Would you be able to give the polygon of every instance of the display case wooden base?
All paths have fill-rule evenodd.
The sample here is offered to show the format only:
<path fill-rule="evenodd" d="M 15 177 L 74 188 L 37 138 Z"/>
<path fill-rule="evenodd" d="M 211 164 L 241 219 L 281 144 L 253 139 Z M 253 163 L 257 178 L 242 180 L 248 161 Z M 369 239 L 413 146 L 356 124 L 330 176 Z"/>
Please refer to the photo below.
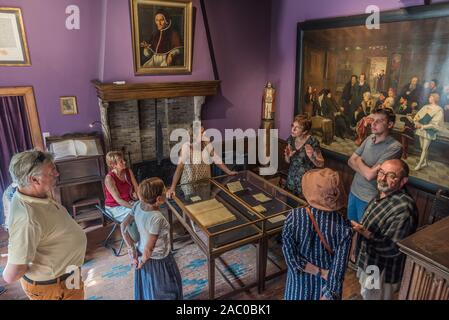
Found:
<path fill-rule="evenodd" d="M 399 297 L 400 300 L 449 300 L 449 218 L 445 218 L 421 230 L 399 242 L 400 250 L 406 254 L 407 256 Z"/>

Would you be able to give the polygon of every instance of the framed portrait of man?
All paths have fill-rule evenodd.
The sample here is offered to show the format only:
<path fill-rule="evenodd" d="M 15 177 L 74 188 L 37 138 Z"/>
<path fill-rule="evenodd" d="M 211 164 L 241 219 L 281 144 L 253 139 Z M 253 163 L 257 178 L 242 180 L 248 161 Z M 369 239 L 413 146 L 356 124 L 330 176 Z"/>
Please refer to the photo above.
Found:
<path fill-rule="evenodd" d="M 135 73 L 139 75 L 164 74 L 183 74 L 191 72 L 192 58 L 192 2 L 180 0 L 176 1 L 136 0 L 130 0 L 131 12 L 133 46 Z"/>
<path fill-rule="evenodd" d="M 0 7 L 0 66 L 30 66 L 31 64 L 27 44 L 21 9 L 19 8 Z"/>
<path fill-rule="evenodd" d="M 65 97 L 60 97 L 60 103 L 61 113 L 65 115 L 75 115 L 78 113 L 76 97 L 74 96 L 67 96 Z"/>

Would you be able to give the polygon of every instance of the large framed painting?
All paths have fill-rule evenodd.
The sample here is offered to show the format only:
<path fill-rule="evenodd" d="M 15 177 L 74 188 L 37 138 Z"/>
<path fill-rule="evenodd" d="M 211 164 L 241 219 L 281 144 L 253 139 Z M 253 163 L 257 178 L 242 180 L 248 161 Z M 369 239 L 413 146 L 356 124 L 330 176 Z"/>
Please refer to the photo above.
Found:
<path fill-rule="evenodd" d="M 29 66 L 31 65 L 22 16 L 21 9 L 19 8 L 0 7 L 0 66 Z"/>
<path fill-rule="evenodd" d="M 403 157 L 409 164 L 415 177 L 449 188 L 449 130 L 449 27 L 449 2 L 431 5 L 416 6 L 393 11 L 380 12 L 380 22 L 379 29 L 367 27 L 368 14 L 354 16 L 298 22 L 295 109 L 295 115 L 304 113 L 312 117 L 313 132 L 321 141 L 321 145 L 328 153 L 344 159 L 350 156 L 371 132 L 365 121 L 376 108 L 390 108 L 396 113 L 396 120 L 392 134 L 402 143 L 405 150 Z M 420 141 L 420 132 L 416 131 L 424 124 L 418 122 L 428 105 L 436 105 L 432 112 L 428 112 L 428 119 L 435 127 L 429 141 Z M 332 126 L 325 126 L 323 122 L 327 124 L 328 120 L 332 121 Z M 438 94 L 438 99 L 428 100 Z"/>
<path fill-rule="evenodd" d="M 167 74 L 183 74 L 191 72 L 192 64 L 192 2 L 180 0 L 174 1 L 136 0 L 130 0 L 135 74 L 140 75 Z"/>

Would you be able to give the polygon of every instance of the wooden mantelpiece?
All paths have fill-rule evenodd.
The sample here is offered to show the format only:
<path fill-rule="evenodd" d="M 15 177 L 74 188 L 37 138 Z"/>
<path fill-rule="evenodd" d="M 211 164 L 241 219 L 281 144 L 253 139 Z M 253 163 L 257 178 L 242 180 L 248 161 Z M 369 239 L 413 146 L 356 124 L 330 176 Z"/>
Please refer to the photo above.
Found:
<path fill-rule="evenodd" d="M 137 100 L 161 98 L 188 97 L 193 96 L 211 96 L 217 94 L 220 81 L 206 81 L 188 82 L 146 83 L 136 83 L 120 85 L 116 85 L 111 83 L 103 83 L 97 80 L 91 81 L 95 85 L 97 92 L 97 96 L 104 102 L 108 102 L 132 100 Z"/>

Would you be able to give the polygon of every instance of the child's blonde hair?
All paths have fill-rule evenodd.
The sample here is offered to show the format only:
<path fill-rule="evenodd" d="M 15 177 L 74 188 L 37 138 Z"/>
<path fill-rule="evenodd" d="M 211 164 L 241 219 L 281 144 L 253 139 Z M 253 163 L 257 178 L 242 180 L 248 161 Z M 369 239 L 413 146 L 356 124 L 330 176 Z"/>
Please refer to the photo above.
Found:
<path fill-rule="evenodd" d="M 124 160 L 124 157 L 122 152 L 120 151 L 111 151 L 107 153 L 106 158 L 106 163 L 109 168 L 111 168 L 115 165 L 116 165 L 119 160 Z"/>
<path fill-rule="evenodd" d="M 165 191 L 165 187 L 164 182 L 159 178 L 155 177 L 144 180 L 140 183 L 139 187 L 139 191 L 140 199 L 145 202 L 149 204 L 155 204 L 157 200 L 157 196 L 158 197 L 163 195 Z"/>

